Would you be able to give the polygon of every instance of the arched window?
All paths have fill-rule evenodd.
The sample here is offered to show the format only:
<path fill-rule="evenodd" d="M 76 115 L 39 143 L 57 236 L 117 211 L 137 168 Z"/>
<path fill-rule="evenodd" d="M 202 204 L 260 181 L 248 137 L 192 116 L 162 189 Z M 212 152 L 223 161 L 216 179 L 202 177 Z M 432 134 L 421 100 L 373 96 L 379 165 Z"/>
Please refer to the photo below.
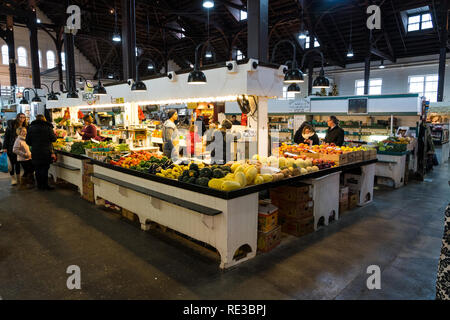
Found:
<path fill-rule="evenodd" d="M 47 64 L 47 69 L 50 69 L 55 67 L 55 55 L 53 51 L 49 50 L 46 54 Z"/>
<path fill-rule="evenodd" d="M 27 52 L 25 48 L 23 47 L 18 47 L 17 51 L 18 65 L 24 67 L 28 66 L 27 65 Z"/>
<path fill-rule="evenodd" d="M 8 47 L 6 44 L 2 46 L 1 49 L 2 60 L 2 64 L 6 64 L 5 65 L 9 64 L 9 56 L 8 51 Z"/>

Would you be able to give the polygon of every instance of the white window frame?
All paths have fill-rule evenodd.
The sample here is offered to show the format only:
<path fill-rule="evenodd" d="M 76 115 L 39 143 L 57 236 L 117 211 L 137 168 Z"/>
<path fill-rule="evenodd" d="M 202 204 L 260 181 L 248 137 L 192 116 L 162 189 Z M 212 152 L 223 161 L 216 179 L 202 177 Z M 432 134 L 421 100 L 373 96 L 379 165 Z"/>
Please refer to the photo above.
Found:
<path fill-rule="evenodd" d="M 248 15 L 247 11 L 241 10 L 240 9 L 239 16 L 239 21 L 242 21 L 247 20 L 248 16 Z"/>
<path fill-rule="evenodd" d="M 46 55 L 47 69 L 51 69 L 55 67 L 56 65 L 56 56 L 54 52 L 55 51 L 49 50 L 46 53 Z M 51 55 L 52 55 L 52 57 L 48 56 Z"/>
<path fill-rule="evenodd" d="M 369 79 L 369 95 L 381 95 L 382 93 L 382 89 L 383 79 L 381 78 L 373 78 Z M 364 80 L 362 79 L 357 79 L 359 80 L 355 80 L 355 95 L 364 95 Z M 374 85 L 375 81 L 381 81 L 381 85 L 375 84 Z M 379 91 L 378 93 L 378 89 L 379 87 Z M 374 91 L 376 90 L 377 92 Z"/>
<path fill-rule="evenodd" d="M 418 93 L 422 96 L 425 96 L 428 101 L 433 102 L 437 102 L 438 86 L 438 74 L 428 74 L 424 75 L 410 75 L 408 78 L 408 93 Z M 421 90 L 412 90 L 411 86 L 413 82 L 412 81 L 413 78 L 422 78 L 422 81 L 413 81 L 417 84 L 421 84 Z"/>
<path fill-rule="evenodd" d="M 310 44 L 311 40 L 310 36 L 308 35 L 305 40 L 305 49 L 309 49 L 310 48 Z M 314 37 L 314 48 L 320 47 L 320 43 L 318 41 L 316 37 Z"/>
<path fill-rule="evenodd" d="M 407 31 L 408 33 L 413 32 L 432 29 L 434 28 L 434 25 L 432 16 L 430 12 L 424 12 L 420 13 L 411 15 L 408 15 L 407 20 Z M 419 18 L 417 22 L 410 23 L 410 19 L 412 18 Z M 413 29 L 409 26 L 413 25 L 417 25 L 417 29 Z M 424 27 L 423 24 L 428 24 L 431 23 L 431 26 Z M 426 18 L 430 18 L 424 21 L 425 16 Z"/>
<path fill-rule="evenodd" d="M 63 52 L 61 52 L 61 58 L 62 70 L 64 70 L 65 72 L 66 68 L 65 57 L 65 53 Z"/>
<path fill-rule="evenodd" d="M 245 56 L 241 50 L 237 49 L 236 54 L 236 59 L 237 61 L 244 60 L 245 58 Z"/>
<path fill-rule="evenodd" d="M 2 44 L 1 50 L 2 60 L 2 64 L 7 65 L 9 64 L 9 58 L 8 45 L 4 44 L 3 46 Z"/>
<path fill-rule="evenodd" d="M 40 68 L 42 68 L 42 54 L 41 50 L 38 50 L 39 67 Z"/>
<path fill-rule="evenodd" d="M 17 62 L 18 66 L 23 67 L 27 67 L 28 65 L 28 56 L 26 48 L 22 46 L 19 46 L 17 49 Z"/>

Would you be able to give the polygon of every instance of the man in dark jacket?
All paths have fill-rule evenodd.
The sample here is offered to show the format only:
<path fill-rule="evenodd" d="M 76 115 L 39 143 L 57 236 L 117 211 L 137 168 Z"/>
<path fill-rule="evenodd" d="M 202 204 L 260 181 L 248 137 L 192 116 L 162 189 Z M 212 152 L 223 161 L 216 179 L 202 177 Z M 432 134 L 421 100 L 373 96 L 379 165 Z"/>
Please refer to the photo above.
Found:
<path fill-rule="evenodd" d="M 32 162 L 35 167 L 35 172 L 38 189 L 43 190 L 53 190 L 53 188 L 48 185 L 48 171 L 52 162 L 54 157 L 52 142 L 56 142 L 56 137 L 54 133 L 52 124 L 46 121 L 46 118 L 42 115 L 38 115 L 35 121 L 32 122 L 29 127 L 26 139 L 27 144 L 30 146 L 32 155 Z"/>
<path fill-rule="evenodd" d="M 330 116 L 327 124 L 328 124 L 329 129 L 327 131 L 326 138 L 325 136 L 324 142 L 330 144 L 332 143 L 339 147 L 342 146 L 344 142 L 344 138 L 345 134 L 343 129 L 338 126 L 339 122 L 339 120 L 334 116 Z"/>

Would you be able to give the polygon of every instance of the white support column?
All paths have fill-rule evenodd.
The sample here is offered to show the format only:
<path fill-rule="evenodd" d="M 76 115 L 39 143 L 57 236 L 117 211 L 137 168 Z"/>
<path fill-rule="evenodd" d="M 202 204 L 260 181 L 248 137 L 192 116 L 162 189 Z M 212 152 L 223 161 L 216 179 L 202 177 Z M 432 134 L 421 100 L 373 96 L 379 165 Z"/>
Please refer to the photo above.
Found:
<path fill-rule="evenodd" d="M 250 129 L 257 131 L 257 136 L 258 154 L 261 156 L 268 156 L 268 143 L 269 145 L 268 136 L 268 97 L 259 97 L 258 107 L 258 111 L 256 113 L 255 119 L 249 116 L 249 125 Z"/>

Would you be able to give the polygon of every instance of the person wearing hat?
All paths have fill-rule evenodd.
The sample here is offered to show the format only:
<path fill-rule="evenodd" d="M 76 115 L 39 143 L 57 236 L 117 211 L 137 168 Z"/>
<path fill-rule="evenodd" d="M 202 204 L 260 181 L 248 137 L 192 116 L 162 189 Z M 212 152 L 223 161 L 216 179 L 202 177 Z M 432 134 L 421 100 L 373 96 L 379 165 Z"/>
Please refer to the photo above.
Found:
<path fill-rule="evenodd" d="M 334 144 L 339 147 L 343 145 L 344 141 L 344 138 L 345 134 L 343 129 L 339 127 L 339 120 L 334 116 L 330 116 L 327 122 L 328 128 L 326 136 L 324 140 L 324 142 L 330 144 Z"/>

